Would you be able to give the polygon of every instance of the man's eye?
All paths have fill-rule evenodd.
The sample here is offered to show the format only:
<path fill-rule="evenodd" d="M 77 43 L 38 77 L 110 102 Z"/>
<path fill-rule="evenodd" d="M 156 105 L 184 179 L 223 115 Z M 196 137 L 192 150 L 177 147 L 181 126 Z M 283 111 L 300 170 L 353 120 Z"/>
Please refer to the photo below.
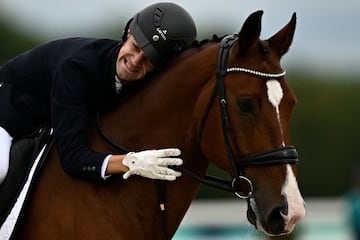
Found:
<path fill-rule="evenodd" d="M 139 49 L 139 46 L 133 43 L 133 48 L 135 49 Z"/>

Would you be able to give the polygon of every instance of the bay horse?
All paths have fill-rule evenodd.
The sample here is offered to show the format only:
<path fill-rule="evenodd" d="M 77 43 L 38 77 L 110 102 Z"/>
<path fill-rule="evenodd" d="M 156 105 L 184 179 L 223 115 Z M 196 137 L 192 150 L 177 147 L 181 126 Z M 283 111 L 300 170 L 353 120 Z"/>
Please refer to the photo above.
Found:
<path fill-rule="evenodd" d="M 104 183 L 90 182 L 68 176 L 63 172 L 55 147 L 51 152 L 41 171 L 15 235 L 15 239 L 39 240 L 44 239 L 172 239 L 202 182 L 232 192 L 248 202 L 247 218 L 256 228 L 270 235 L 289 234 L 305 214 L 304 201 L 299 190 L 296 178 L 297 151 L 290 143 L 289 125 L 291 113 L 296 103 L 296 98 L 286 81 L 279 60 L 288 51 L 293 38 L 296 22 L 295 12 L 287 25 L 267 40 L 260 40 L 262 10 L 248 16 L 239 33 L 193 47 L 174 59 L 168 68 L 123 93 L 110 112 L 101 115 L 89 130 L 89 146 L 100 152 L 136 151 L 166 147 L 179 147 L 185 164 L 179 169 L 184 174 L 173 182 L 157 181 L 135 176 L 123 181 L 122 176 L 113 176 Z M 228 180 L 205 176 L 210 162 L 226 172 L 232 177 Z"/>

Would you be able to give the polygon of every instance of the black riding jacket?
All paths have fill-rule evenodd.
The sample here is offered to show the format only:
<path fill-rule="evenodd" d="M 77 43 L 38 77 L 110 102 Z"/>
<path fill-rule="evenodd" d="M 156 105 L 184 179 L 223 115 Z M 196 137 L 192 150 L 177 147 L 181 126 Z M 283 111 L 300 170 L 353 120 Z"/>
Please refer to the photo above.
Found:
<path fill-rule="evenodd" d="M 53 41 L 39 46 L 14 58 L 0 68 L 0 126 L 7 130 L 13 138 L 20 138 L 28 134 L 44 123 L 51 124 L 54 128 L 56 144 L 64 171 L 71 175 L 96 180 L 101 179 L 101 166 L 107 154 L 94 152 L 87 145 L 87 131 L 90 117 L 100 110 L 112 103 L 115 99 L 116 95 L 114 82 L 117 56 L 121 45 L 119 41 L 104 39 L 73 38 Z"/>

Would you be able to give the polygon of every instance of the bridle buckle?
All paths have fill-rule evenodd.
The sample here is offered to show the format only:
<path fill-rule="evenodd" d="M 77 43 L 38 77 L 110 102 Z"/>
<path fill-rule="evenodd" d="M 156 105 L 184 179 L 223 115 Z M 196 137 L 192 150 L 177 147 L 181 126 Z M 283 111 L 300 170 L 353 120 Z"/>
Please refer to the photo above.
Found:
<path fill-rule="evenodd" d="M 236 196 L 242 199 L 248 199 L 251 197 L 252 197 L 254 190 L 253 184 L 252 184 L 251 180 L 246 177 L 242 175 L 237 178 L 233 178 L 232 182 L 232 186 L 235 190 L 234 192 Z"/>

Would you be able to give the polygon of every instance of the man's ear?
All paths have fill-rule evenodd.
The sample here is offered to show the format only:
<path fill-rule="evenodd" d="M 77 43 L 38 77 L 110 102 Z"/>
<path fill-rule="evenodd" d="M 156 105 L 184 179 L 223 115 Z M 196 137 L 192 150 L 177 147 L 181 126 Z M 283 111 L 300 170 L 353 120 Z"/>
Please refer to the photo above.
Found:
<path fill-rule="evenodd" d="M 128 39 L 131 35 L 130 29 L 128 29 L 127 33 L 127 37 Z"/>

